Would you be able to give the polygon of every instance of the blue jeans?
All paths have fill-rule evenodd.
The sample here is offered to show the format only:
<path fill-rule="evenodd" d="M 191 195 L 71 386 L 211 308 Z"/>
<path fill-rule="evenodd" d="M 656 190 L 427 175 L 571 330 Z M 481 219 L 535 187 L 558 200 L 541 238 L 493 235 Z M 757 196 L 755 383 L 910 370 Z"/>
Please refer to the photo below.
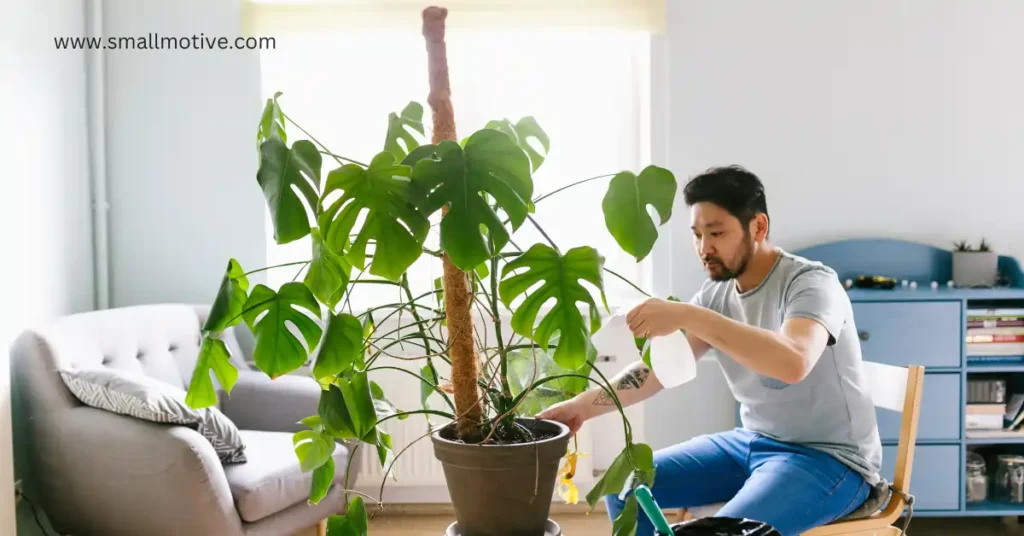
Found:
<path fill-rule="evenodd" d="M 662 508 L 681 508 L 727 503 L 716 516 L 752 519 L 770 524 L 784 536 L 796 536 L 810 529 L 829 523 L 850 513 L 865 501 L 871 488 L 860 474 L 826 453 L 803 446 L 780 442 L 747 430 L 737 429 L 732 431 L 699 437 L 656 452 L 654 458 L 656 473 L 652 494 Z M 654 535 L 653 525 L 640 509 L 636 536 Z M 616 495 L 608 495 L 606 501 L 611 519 L 617 517 L 625 505 Z"/>

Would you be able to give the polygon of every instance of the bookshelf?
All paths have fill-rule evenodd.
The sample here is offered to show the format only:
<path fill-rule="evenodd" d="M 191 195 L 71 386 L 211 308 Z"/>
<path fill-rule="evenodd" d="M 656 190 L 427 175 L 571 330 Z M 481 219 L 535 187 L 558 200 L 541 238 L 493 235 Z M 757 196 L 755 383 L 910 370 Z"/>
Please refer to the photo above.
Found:
<path fill-rule="evenodd" d="M 836 269 L 841 281 L 854 280 L 860 275 L 884 275 L 899 281 L 895 289 L 848 289 L 865 360 L 904 366 L 924 365 L 926 372 L 911 488 L 916 498 L 914 516 L 1024 516 L 1024 503 L 994 501 L 991 484 L 995 475 L 996 457 L 1003 454 L 1024 455 L 1024 432 L 1004 437 L 975 437 L 968 427 L 969 382 L 978 379 L 1000 379 L 1006 382 L 1006 402 L 1015 394 L 1024 394 L 1024 353 L 994 357 L 973 356 L 982 349 L 968 342 L 971 315 L 978 311 L 1024 309 L 1024 275 L 1019 260 L 1002 255 L 997 266 L 1010 284 L 996 288 L 949 288 L 946 283 L 952 279 L 952 252 L 925 244 L 889 239 L 851 239 L 823 244 L 793 252 Z M 986 460 L 990 485 L 986 501 L 967 503 L 967 453 L 976 452 Z M 899 417 L 895 412 L 878 409 L 878 422 L 883 444 L 883 473 L 891 480 L 895 462 Z M 916 282 L 916 288 L 901 285 L 903 281 Z M 939 288 L 930 287 L 934 280 Z"/>

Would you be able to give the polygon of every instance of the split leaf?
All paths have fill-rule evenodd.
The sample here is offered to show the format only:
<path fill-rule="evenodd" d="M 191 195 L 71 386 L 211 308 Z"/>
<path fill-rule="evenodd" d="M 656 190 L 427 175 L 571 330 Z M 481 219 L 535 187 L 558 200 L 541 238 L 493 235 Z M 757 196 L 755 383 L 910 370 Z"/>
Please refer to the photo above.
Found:
<path fill-rule="evenodd" d="M 676 182 L 672 173 L 665 169 L 653 165 L 645 168 L 639 176 L 627 171 L 618 174 L 612 178 L 602 204 L 606 225 L 609 231 L 623 250 L 636 258 L 638 262 L 642 260 L 651 252 L 658 236 L 657 228 L 647 211 L 648 204 L 654 206 L 660 217 L 659 225 L 663 225 L 670 219 L 676 192 Z"/>
<path fill-rule="evenodd" d="M 238 372 L 236 368 L 230 361 L 230 354 L 224 342 L 208 334 L 203 336 L 202 343 L 196 365 L 186 393 L 185 404 L 194 409 L 200 409 L 217 405 L 218 399 L 210 375 L 212 369 L 224 391 L 230 393 L 238 377 Z"/>
<path fill-rule="evenodd" d="M 429 230 L 429 220 L 416 209 L 420 197 L 410 180 L 411 169 L 407 166 L 397 165 L 393 154 L 384 152 L 374 157 L 367 170 L 351 163 L 328 173 L 324 198 L 335 191 L 341 191 L 341 197 L 326 210 L 333 220 L 325 237 L 329 248 L 336 252 L 344 252 L 347 260 L 361 270 L 365 269 L 366 250 L 371 239 L 376 244 L 369 273 L 394 282 L 418 259 Z M 359 228 L 355 228 L 359 215 L 365 211 L 365 219 Z M 350 244 L 350 235 L 357 235 Z"/>
<path fill-rule="evenodd" d="M 448 210 L 441 222 L 440 241 L 441 248 L 457 267 L 465 271 L 471 271 L 492 257 L 492 242 L 494 251 L 499 251 L 508 243 L 510 235 L 499 216 L 488 202 L 490 198 L 506 213 L 514 231 L 524 222 L 529 211 L 528 203 L 533 193 L 533 184 L 530 172 L 530 162 L 526 155 L 507 135 L 492 129 L 482 129 L 468 138 L 464 149 L 453 141 L 444 141 L 437 145 L 434 157 L 420 159 L 414 167 L 413 178 L 418 188 L 428 195 L 422 205 L 423 213 L 429 215 L 447 206 Z"/>
<path fill-rule="evenodd" d="M 257 180 L 265 196 L 274 226 L 274 237 L 277 244 L 286 244 L 306 236 L 311 231 L 306 207 L 293 187 L 300 191 L 308 204 L 309 209 L 315 214 L 318 209 L 320 174 L 322 162 L 320 153 L 312 143 L 306 140 L 299 140 L 289 149 L 282 140 L 276 137 L 270 137 L 260 145 L 260 165 L 257 174 Z"/>
<path fill-rule="evenodd" d="M 348 313 L 335 314 L 331 313 L 328 317 L 326 325 L 325 334 L 320 346 L 313 370 L 313 375 L 318 381 L 325 380 L 333 380 L 333 377 L 352 368 L 356 363 L 361 361 L 363 327 L 356 317 Z"/>
<path fill-rule="evenodd" d="M 336 254 L 327 247 L 319 229 L 313 227 L 311 231 L 312 243 L 312 258 L 304 281 L 317 299 L 333 310 L 340 301 L 350 280 L 352 265 L 342 256 Z"/>
<path fill-rule="evenodd" d="M 592 350 L 590 335 L 599 328 L 600 320 L 596 303 L 590 292 L 581 282 L 587 281 L 600 291 L 602 303 L 608 308 L 603 288 L 602 272 L 604 259 L 593 247 L 575 247 L 563 256 L 546 244 L 535 244 L 526 252 L 504 266 L 499 291 L 500 296 L 505 305 L 514 310 L 511 324 L 516 333 L 530 338 L 542 347 L 547 347 L 553 336 L 558 332 L 558 339 L 553 358 L 558 365 L 569 370 L 578 370 L 587 363 L 587 356 Z M 589 306 L 590 322 L 588 326 L 577 305 L 581 302 Z M 537 325 L 536 321 L 541 309 L 550 300 L 556 302 Z M 524 294 L 528 294 L 521 304 L 513 309 L 512 302 Z M 525 267 L 525 272 L 513 276 L 509 273 Z M 535 290 L 529 290 L 539 284 Z"/>
<path fill-rule="evenodd" d="M 249 282 L 237 260 L 232 257 L 229 262 L 203 328 L 203 333 L 217 333 L 242 322 L 242 314 L 247 298 L 247 293 L 249 286 Z"/>
<path fill-rule="evenodd" d="M 393 112 L 388 115 L 388 126 L 384 150 L 394 155 L 395 159 L 400 161 L 420 145 L 419 140 L 408 130 L 411 129 L 422 136 L 425 132 L 422 120 L 424 109 L 419 103 L 412 101 L 402 110 L 400 115 Z M 407 145 L 403 148 L 399 141 L 403 141 Z"/>
<path fill-rule="evenodd" d="M 255 287 L 245 305 L 245 321 L 255 335 L 256 343 L 253 356 L 257 367 L 269 376 L 275 378 L 293 371 L 304 365 L 322 335 L 322 329 L 316 320 L 320 313 L 320 306 L 311 292 L 302 282 L 285 283 L 277 293 L 263 284 Z M 302 336 L 302 341 L 289 330 L 289 324 L 294 324 Z M 302 311 L 308 311 L 313 317 L 309 316 Z"/>

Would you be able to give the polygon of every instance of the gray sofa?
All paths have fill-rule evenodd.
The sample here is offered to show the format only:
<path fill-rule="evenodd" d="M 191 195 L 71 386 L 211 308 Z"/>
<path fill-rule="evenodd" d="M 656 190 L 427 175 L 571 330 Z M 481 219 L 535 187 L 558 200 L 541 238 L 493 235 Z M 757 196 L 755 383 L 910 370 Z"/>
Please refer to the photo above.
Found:
<path fill-rule="evenodd" d="M 254 340 L 244 323 L 226 332 L 224 338 L 240 375 L 230 397 L 221 392 L 219 407 L 239 428 L 246 444 L 247 463 L 222 465 L 209 441 L 190 427 L 153 423 L 82 405 L 65 386 L 57 370 L 73 364 L 81 368 L 111 367 L 152 377 L 186 389 L 198 354 L 201 327 L 209 308 L 174 303 L 128 307 L 70 315 L 22 333 L 12 346 L 12 384 L 16 463 L 28 497 L 44 510 L 57 532 L 77 536 L 153 535 L 282 536 L 315 527 L 320 520 L 344 510 L 342 483 L 350 451 L 340 442 L 334 453 L 337 475 L 328 496 L 317 505 L 307 503 L 312 474 L 301 472 L 292 444 L 292 432 L 302 429 L 299 419 L 317 413 L 320 388 L 311 377 L 291 375 L 272 380 L 248 364 Z"/>

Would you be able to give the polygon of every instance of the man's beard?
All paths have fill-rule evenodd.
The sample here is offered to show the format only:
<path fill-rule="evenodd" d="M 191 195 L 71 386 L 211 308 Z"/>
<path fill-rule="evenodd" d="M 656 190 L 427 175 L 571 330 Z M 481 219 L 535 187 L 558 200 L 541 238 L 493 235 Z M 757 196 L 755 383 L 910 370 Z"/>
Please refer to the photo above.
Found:
<path fill-rule="evenodd" d="M 729 267 L 721 258 L 713 256 L 704 257 L 703 261 L 706 263 L 711 263 L 715 264 L 720 268 L 720 272 L 713 272 L 709 274 L 712 280 L 717 281 L 725 281 L 733 279 L 743 274 L 746 270 L 754 249 L 753 241 L 748 233 L 744 245 L 735 268 Z"/>

